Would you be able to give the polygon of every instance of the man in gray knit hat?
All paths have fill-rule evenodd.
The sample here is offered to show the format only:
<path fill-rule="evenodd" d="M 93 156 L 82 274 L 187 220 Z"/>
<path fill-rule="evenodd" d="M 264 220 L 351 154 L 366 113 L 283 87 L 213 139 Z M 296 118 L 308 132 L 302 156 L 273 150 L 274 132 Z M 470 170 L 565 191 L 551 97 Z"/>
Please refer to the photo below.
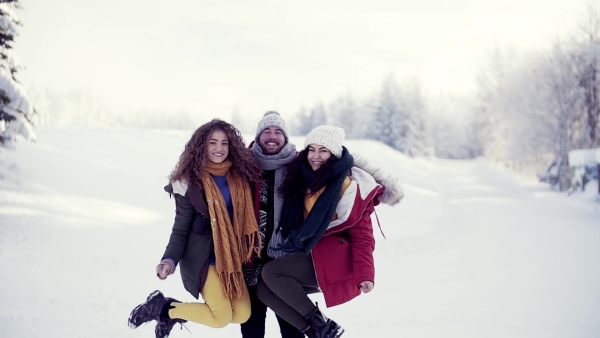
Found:
<path fill-rule="evenodd" d="M 260 280 L 263 265 L 272 259 L 267 252 L 267 247 L 275 226 L 278 225 L 283 201 L 278 194 L 277 190 L 283 180 L 285 173 L 285 165 L 292 161 L 296 154 L 295 144 L 289 143 L 288 132 L 285 122 L 277 111 L 267 111 L 258 124 L 255 138 L 250 147 L 256 161 L 261 170 L 262 181 L 260 189 L 259 202 L 259 229 L 261 234 L 262 246 L 261 258 L 256 258 L 243 269 L 251 300 L 251 316 L 247 322 L 241 324 L 242 338 L 265 338 L 265 324 L 267 307 L 256 296 L 257 285 Z M 282 338 L 303 338 L 304 334 L 283 319 L 277 316 Z"/>

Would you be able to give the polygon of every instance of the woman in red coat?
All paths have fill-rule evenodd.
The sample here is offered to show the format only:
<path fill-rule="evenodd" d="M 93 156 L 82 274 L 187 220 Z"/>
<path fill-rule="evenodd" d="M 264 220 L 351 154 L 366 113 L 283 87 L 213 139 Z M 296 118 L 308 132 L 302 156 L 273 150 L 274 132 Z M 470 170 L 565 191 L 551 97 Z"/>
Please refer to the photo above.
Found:
<path fill-rule="evenodd" d="M 307 294 L 322 291 L 327 307 L 345 303 L 362 293 L 368 293 L 373 289 L 375 278 L 373 252 L 375 244 L 371 219 L 371 214 L 380 202 L 392 205 L 398 203 L 403 196 L 401 189 L 393 182 L 375 178 L 365 170 L 366 165 L 356 166 L 354 159 L 343 145 L 345 135 L 342 128 L 330 126 L 318 126 L 306 136 L 305 148 L 288 167 L 288 172 L 280 190 L 284 200 L 280 224 L 275 230 L 268 247 L 278 258 L 265 265 L 262 272 L 263 280 L 258 288 L 258 297 L 276 313 L 310 337 L 340 337 L 345 330 L 335 322 L 326 318 L 310 299 Z"/>

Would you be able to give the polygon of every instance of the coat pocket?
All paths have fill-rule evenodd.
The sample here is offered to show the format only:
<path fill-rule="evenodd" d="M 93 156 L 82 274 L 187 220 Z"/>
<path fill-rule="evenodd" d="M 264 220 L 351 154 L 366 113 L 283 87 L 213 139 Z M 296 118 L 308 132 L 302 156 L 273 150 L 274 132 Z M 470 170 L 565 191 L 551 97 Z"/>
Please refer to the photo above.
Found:
<path fill-rule="evenodd" d="M 327 262 L 325 271 L 325 278 L 328 283 L 334 283 L 352 278 L 352 274 L 353 270 L 352 265 L 352 256 L 350 244 L 345 238 L 336 236 L 327 236 L 322 239 L 327 238 Z"/>
<path fill-rule="evenodd" d="M 194 233 L 201 234 L 207 234 L 211 233 L 211 227 L 209 219 L 204 216 L 204 215 L 200 213 L 196 213 L 195 217 L 194 218 L 192 226 Z"/>

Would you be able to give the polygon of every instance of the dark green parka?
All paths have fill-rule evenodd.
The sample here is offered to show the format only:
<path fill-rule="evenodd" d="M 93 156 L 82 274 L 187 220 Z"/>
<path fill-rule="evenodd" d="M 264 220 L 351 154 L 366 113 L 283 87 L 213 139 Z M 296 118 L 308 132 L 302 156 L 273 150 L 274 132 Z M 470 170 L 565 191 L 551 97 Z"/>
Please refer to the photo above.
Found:
<path fill-rule="evenodd" d="M 162 259 L 173 259 L 175 266 L 179 265 L 182 281 L 185 289 L 198 299 L 208 273 L 210 255 L 214 250 L 214 246 L 209 213 L 204 190 L 203 188 L 193 186 L 186 189 L 183 196 L 178 191 L 174 192 L 173 185 L 169 184 L 164 188 L 170 195 L 175 197 L 176 207 L 176 213 L 171 235 Z"/>

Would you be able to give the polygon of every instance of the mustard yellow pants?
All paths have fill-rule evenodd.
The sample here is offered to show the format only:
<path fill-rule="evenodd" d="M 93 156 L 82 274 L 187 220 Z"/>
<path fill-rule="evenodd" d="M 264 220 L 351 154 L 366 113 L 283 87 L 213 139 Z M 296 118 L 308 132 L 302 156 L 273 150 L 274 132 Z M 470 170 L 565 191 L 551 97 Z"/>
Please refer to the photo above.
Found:
<path fill-rule="evenodd" d="M 192 303 L 174 303 L 170 304 L 175 307 L 169 310 L 169 317 L 174 318 L 183 319 L 216 328 L 220 328 L 225 326 L 230 323 L 244 323 L 249 319 L 251 312 L 251 307 L 249 295 L 245 283 L 243 287 L 244 296 L 239 300 L 232 300 L 226 297 L 223 292 L 219 281 L 215 266 L 211 265 L 208 271 L 207 279 L 205 284 L 200 292 L 205 303 L 194 302 Z"/>

